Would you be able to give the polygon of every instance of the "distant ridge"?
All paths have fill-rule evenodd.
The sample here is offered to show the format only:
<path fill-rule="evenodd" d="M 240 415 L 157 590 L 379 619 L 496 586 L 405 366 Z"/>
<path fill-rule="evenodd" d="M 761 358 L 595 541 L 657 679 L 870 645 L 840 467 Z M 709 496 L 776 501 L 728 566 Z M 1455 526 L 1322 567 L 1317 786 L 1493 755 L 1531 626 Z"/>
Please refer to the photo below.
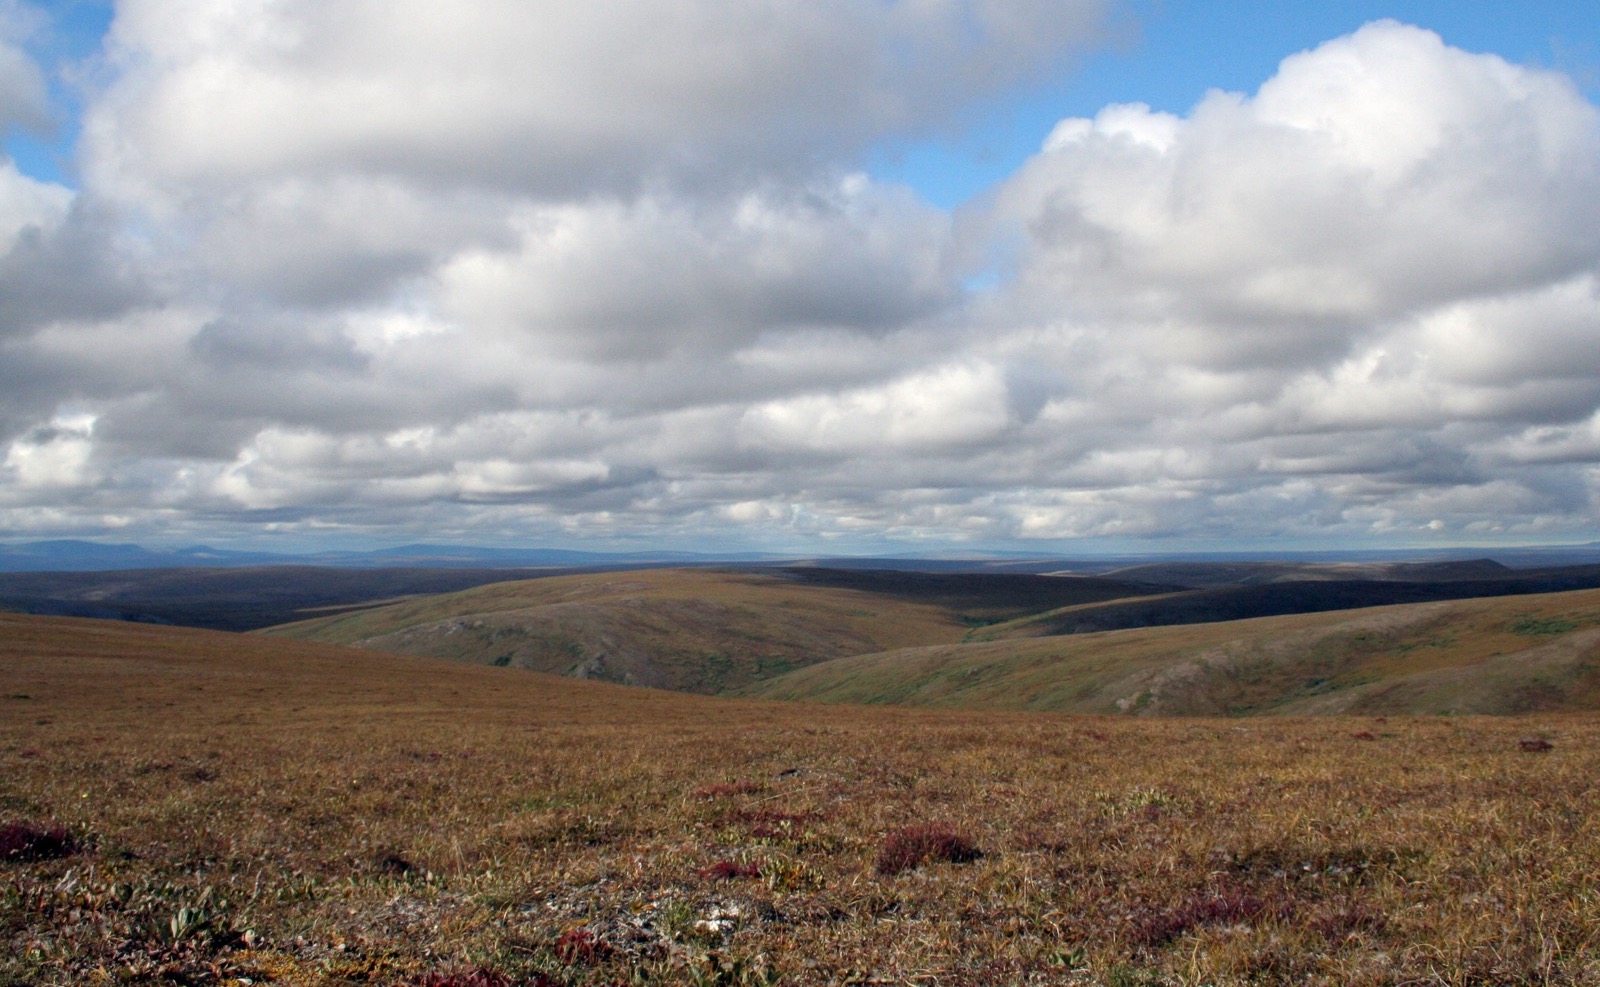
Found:
<path fill-rule="evenodd" d="M 168 568 L 219 568 L 270 565 L 314 565 L 345 568 L 414 567 L 439 568 L 526 568 L 669 564 L 674 565 L 727 562 L 757 562 L 779 558 L 761 553 L 708 554 L 670 551 L 614 553 L 534 548 L 496 548 L 415 544 L 367 551 L 337 551 L 297 554 L 219 549 L 203 545 L 172 549 L 150 549 L 137 545 L 74 540 L 50 540 L 0 545 L 0 572 L 76 572 Z"/>

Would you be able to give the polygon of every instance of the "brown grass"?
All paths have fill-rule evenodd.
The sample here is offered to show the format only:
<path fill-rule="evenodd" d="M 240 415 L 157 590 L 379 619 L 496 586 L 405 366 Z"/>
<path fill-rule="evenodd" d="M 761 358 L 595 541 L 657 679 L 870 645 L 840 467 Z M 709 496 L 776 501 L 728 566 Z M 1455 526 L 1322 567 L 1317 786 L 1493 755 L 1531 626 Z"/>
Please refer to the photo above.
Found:
<path fill-rule="evenodd" d="M 775 705 L 706 699 L 268 639 L 0 615 L 0 821 L 64 829 L 81 847 L 63 858 L 0 862 L 0 984 L 547 984 L 1349 984 L 1594 984 L 1600 972 L 1600 719 L 1592 715 L 1417 719 L 1152 720 Z M 877 873 L 877 857 L 888 835 L 937 820 L 984 852 L 972 862 Z M 756 874 L 722 881 L 699 876 L 723 862 Z M 1524 752 L 1522 739 L 1543 739 L 1551 749 Z"/>

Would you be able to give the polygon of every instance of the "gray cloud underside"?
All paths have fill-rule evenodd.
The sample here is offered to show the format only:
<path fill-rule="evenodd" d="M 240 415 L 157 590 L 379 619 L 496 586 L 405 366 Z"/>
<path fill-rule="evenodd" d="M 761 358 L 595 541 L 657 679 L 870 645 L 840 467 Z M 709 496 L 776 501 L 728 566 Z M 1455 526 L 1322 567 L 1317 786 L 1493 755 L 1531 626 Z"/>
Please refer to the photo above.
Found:
<path fill-rule="evenodd" d="M 410 538 L 622 539 L 752 545 L 1010 544 L 1055 539 L 1561 539 L 1592 531 L 1600 476 L 1600 115 L 1563 76 L 1449 48 L 1430 32 L 1385 21 L 1290 58 L 1253 94 L 1214 92 L 1181 117 L 1126 104 L 1060 123 L 1036 155 L 987 197 L 953 215 L 850 170 L 872 142 L 940 132 L 1006 88 L 1063 68 L 1062 54 L 1094 43 L 1105 9 L 1014 0 L 576 5 L 279 2 L 222 6 L 196 0 L 126 0 L 91 93 L 74 192 L 0 168 L 0 526 L 13 533 L 365 532 Z M 0 45 L 0 78 L 42 79 L 19 47 Z M 23 122 L 45 110 L 25 86 L 0 115 Z"/>

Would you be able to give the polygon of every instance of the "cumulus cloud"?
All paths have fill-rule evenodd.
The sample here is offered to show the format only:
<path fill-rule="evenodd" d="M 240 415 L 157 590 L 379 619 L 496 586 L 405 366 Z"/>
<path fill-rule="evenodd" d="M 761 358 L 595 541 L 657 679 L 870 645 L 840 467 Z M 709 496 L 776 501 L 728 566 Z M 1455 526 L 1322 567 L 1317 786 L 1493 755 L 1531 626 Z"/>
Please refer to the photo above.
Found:
<path fill-rule="evenodd" d="M 482 0 L 443 5 L 422 0 L 267 0 L 222 4 L 199 0 L 124 0 L 111 39 L 122 72 L 89 121 L 89 146 L 102 183 L 134 193 L 179 199 L 245 180 L 281 175 L 386 174 L 443 186 L 486 185 L 554 196 L 639 186 L 642 181 L 739 176 L 809 168 L 887 132 L 917 131 L 948 123 L 951 109 L 1051 68 L 1093 35 L 1103 14 L 1100 0 L 1046 3 L 1039 0 L 793 0 L 756 4 L 639 0 L 597 5 Z"/>
<path fill-rule="evenodd" d="M 90 463 L 93 453 L 92 434 L 94 419 L 92 415 L 81 414 L 62 417 L 13 441 L 7 450 L 3 468 L 10 474 L 14 485 L 24 490 L 47 490 L 81 488 L 97 479 Z"/>
<path fill-rule="evenodd" d="M 857 175 L 828 188 L 812 186 L 778 195 L 751 192 L 729 201 L 688 202 L 650 197 L 630 202 L 578 203 L 520 209 L 513 220 L 518 235 L 514 250 L 463 250 L 439 270 L 441 312 L 453 321 L 487 330 L 532 335 L 554 351 L 633 355 L 747 342 L 762 333 L 795 328 L 844 327 L 859 331 L 889 330 L 949 305 L 956 292 L 943 254 L 949 226 L 943 217 L 902 190 L 879 189 Z"/>
<path fill-rule="evenodd" d="M 1372 325 L 1428 306 L 1534 288 L 1592 271 L 1600 240 L 1600 136 L 1596 111 L 1565 78 L 1449 48 L 1430 32 L 1385 21 L 1288 59 L 1254 97 L 1214 90 L 1183 120 L 1135 105 L 1111 106 L 1092 119 L 1059 124 L 1042 153 L 1006 185 L 999 213 L 1027 238 L 1026 279 L 1041 298 L 1095 316 L 1144 314 L 1183 358 L 1229 366 L 1250 361 L 1320 360 L 1348 349 Z"/>
<path fill-rule="evenodd" d="M 126 0 L 119 8 L 78 151 L 83 184 L 73 191 L 0 169 L 0 514 L 13 531 L 343 531 L 404 537 L 855 547 L 1052 541 L 1562 538 L 1591 530 L 1600 483 L 1600 113 L 1562 75 L 1452 48 L 1426 30 L 1385 21 L 1287 58 L 1255 93 L 1212 92 L 1181 116 L 1130 103 L 1059 123 L 1031 161 L 955 216 L 858 172 L 871 142 L 937 132 L 1006 87 L 1060 68 L 1062 53 L 1093 39 L 1104 5 L 981 0 L 553 5 L 278 1 Z M 971 257 L 1004 259 L 998 281 L 972 280 Z"/>

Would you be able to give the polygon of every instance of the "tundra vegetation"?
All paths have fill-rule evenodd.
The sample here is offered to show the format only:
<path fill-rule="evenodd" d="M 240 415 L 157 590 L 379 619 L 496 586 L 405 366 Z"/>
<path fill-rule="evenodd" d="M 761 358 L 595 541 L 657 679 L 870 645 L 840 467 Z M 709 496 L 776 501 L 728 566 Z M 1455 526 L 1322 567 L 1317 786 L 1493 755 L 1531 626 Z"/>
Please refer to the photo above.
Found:
<path fill-rule="evenodd" d="M 688 984 L 1594 984 L 1600 975 L 1600 718 L 1585 712 L 1492 717 L 1149 718 L 768 703 L 662 692 L 286 639 L 0 614 L 0 984 L 367 984 L 468 987 Z M 1541 642 L 1561 632 L 1553 612 L 1535 611 L 1511 636 Z"/>

